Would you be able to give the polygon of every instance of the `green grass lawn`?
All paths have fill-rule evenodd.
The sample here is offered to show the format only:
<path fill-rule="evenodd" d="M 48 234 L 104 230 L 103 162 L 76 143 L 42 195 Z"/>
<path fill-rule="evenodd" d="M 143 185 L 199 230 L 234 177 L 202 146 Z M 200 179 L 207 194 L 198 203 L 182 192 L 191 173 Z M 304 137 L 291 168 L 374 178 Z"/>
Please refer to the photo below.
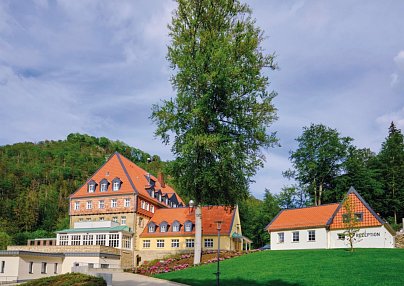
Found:
<path fill-rule="evenodd" d="M 351 286 L 372 285 L 404 285 L 404 249 L 356 249 L 354 253 L 341 249 L 336 250 L 301 250 L 279 251 L 265 251 L 250 254 L 220 262 L 220 286 L 253 285 L 305 285 L 309 286 L 316 285 L 347 285 Z M 216 264 L 210 264 L 191 268 L 180 271 L 156 275 L 155 277 L 174 281 L 190 285 L 215 285 Z"/>

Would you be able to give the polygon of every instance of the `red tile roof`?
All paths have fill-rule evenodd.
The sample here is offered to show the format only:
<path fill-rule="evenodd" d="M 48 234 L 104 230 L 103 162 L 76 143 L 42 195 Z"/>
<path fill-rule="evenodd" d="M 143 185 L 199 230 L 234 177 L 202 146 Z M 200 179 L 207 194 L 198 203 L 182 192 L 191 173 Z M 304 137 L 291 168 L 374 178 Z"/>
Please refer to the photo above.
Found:
<path fill-rule="evenodd" d="M 157 204 L 164 205 L 156 198 L 152 198 L 147 191 L 145 187 L 149 185 L 147 178 L 148 172 L 144 170 L 120 154 L 116 152 L 109 159 L 95 174 L 88 179 L 86 183 L 70 196 L 70 198 L 91 197 L 126 194 L 130 194 L 137 193 L 141 197 L 147 198 L 150 201 L 156 202 Z M 155 190 L 161 190 L 162 194 L 168 193 L 172 195 L 176 194 L 179 203 L 183 203 L 182 200 L 171 187 L 166 184 L 163 188 L 157 178 L 150 174 L 150 178 L 155 182 Z M 108 188 L 108 192 L 100 192 L 99 187 L 99 182 L 105 178 L 111 183 Z M 117 191 L 112 191 L 112 180 L 117 177 L 122 181 L 121 188 Z M 98 185 L 94 193 L 90 193 L 87 190 L 87 183 L 93 179 Z"/>
<path fill-rule="evenodd" d="M 320 227 L 328 227 L 331 229 L 343 229 L 347 227 L 343 221 L 343 214 L 347 213 L 343 206 L 343 202 L 319 206 L 295 209 L 289 209 L 281 211 L 271 222 L 266 228 L 269 232 L 274 231 L 283 230 L 311 228 Z M 361 213 L 363 220 L 358 223 L 358 227 L 368 227 L 385 225 L 388 230 L 393 233 L 391 227 L 376 214 L 373 210 L 352 186 L 347 193 L 347 199 L 351 201 L 354 213 Z"/>
<path fill-rule="evenodd" d="M 338 202 L 337 203 L 319 206 L 294 209 L 287 209 L 280 212 L 266 228 L 269 231 L 273 231 L 291 229 L 295 229 L 313 227 L 325 227 L 327 223 L 339 206 Z"/>
<path fill-rule="evenodd" d="M 152 237 L 175 236 L 192 236 L 195 234 L 194 225 L 191 232 L 184 232 L 184 224 L 186 221 L 190 221 L 195 225 L 195 214 L 193 208 L 183 207 L 182 208 L 160 209 L 156 210 L 155 214 L 151 219 L 149 223 L 152 222 L 158 225 L 163 222 L 167 222 L 169 226 L 167 232 L 160 232 L 158 227 L 154 233 L 148 233 L 148 228 L 147 226 L 139 237 Z M 230 207 L 218 206 L 207 206 L 202 208 L 202 229 L 203 235 L 217 235 L 217 226 L 216 221 L 223 221 L 221 229 L 221 234 L 230 235 L 235 215 L 238 210 L 235 208 L 231 209 Z M 181 225 L 180 232 L 172 232 L 171 226 L 174 221 L 178 221 Z"/>

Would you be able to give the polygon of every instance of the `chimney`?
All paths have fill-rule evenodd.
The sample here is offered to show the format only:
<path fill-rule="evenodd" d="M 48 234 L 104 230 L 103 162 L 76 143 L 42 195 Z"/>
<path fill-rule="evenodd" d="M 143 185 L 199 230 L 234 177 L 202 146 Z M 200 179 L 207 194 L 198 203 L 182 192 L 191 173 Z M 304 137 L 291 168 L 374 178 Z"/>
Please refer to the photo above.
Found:
<path fill-rule="evenodd" d="M 165 188 L 165 184 L 164 175 L 162 172 L 159 172 L 158 175 L 158 180 L 162 188 Z"/>

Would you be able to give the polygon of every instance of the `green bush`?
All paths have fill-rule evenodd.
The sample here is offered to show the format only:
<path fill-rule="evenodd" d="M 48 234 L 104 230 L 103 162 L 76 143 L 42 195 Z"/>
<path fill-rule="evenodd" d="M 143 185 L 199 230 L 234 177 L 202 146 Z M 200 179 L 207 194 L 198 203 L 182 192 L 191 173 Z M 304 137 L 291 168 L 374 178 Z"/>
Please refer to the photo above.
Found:
<path fill-rule="evenodd" d="M 69 273 L 66 274 L 49 277 L 39 279 L 30 281 L 20 285 L 29 286 L 106 286 L 106 282 L 101 278 L 87 275 L 78 273 Z"/>

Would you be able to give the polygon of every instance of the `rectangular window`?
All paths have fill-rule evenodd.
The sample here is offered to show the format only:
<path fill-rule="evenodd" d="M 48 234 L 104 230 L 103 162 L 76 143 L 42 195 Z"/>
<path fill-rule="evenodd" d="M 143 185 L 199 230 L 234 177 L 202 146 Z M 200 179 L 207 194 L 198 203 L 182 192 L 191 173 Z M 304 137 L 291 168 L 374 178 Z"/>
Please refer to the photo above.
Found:
<path fill-rule="evenodd" d="M 152 205 L 150 206 L 150 210 L 153 214 L 155 212 L 155 208 L 154 205 Z"/>
<path fill-rule="evenodd" d="M 358 222 L 362 222 L 363 220 L 363 213 L 361 212 L 356 213 L 354 214 L 355 218 L 356 221 Z"/>
<path fill-rule="evenodd" d="M 87 201 L 86 208 L 87 209 L 92 209 L 92 201 Z"/>
<path fill-rule="evenodd" d="M 87 235 L 83 235 L 83 245 L 93 245 L 93 235 L 85 234 Z"/>
<path fill-rule="evenodd" d="M 98 204 L 99 209 L 104 209 L 105 208 L 105 204 L 104 200 L 100 200 Z"/>
<path fill-rule="evenodd" d="M 148 227 L 150 233 L 153 233 L 155 230 L 155 226 L 153 225 L 149 225 L 149 229 Z"/>
<path fill-rule="evenodd" d="M 118 191 L 120 186 L 120 182 L 119 181 L 115 181 L 113 184 L 113 191 Z"/>
<path fill-rule="evenodd" d="M 91 221 L 91 218 L 86 218 L 86 221 L 89 222 Z"/>
<path fill-rule="evenodd" d="M 291 241 L 295 242 L 299 242 L 299 232 L 297 231 L 295 232 L 293 232 L 293 240 Z"/>
<path fill-rule="evenodd" d="M 123 241 L 123 248 L 130 249 L 131 249 L 131 237 L 129 236 L 123 236 L 122 243 Z"/>
<path fill-rule="evenodd" d="M 111 208 L 116 208 L 117 206 L 117 199 L 112 199 L 111 202 Z"/>
<path fill-rule="evenodd" d="M 172 226 L 172 231 L 174 232 L 178 232 L 179 230 L 179 224 L 175 224 L 173 225 Z"/>
<path fill-rule="evenodd" d="M 348 214 L 342 214 L 343 222 L 346 223 L 350 222 L 350 218 Z"/>
<path fill-rule="evenodd" d="M 316 230 L 309 230 L 308 233 L 308 241 L 314 241 L 316 240 L 315 231 Z"/>
<path fill-rule="evenodd" d="M 29 274 L 33 274 L 33 262 L 29 262 Z"/>
<path fill-rule="evenodd" d="M 150 207 L 149 203 L 146 203 L 146 210 L 149 211 L 149 207 Z"/>
<path fill-rule="evenodd" d="M 185 231 L 188 232 L 192 231 L 192 223 L 186 223 L 185 226 Z"/>
<path fill-rule="evenodd" d="M 284 243 L 284 233 L 282 232 L 283 233 L 278 233 L 278 243 Z"/>
<path fill-rule="evenodd" d="M 59 245 L 64 246 L 68 245 L 68 235 L 59 235 Z"/>
<path fill-rule="evenodd" d="M 80 245 L 81 235 L 72 235 L 71 238 L 71 245 Z"/>
<path fill-rule="evenodd" d="M 166 232 L 167 230 L 167 225 L 163 224 L 164 225 L 160 225 L 160 232 Z"/>
<path fill-rule="evenodd" d="M 0 273 L 4 273 L 5 271 L 5 261 L 1 261 L 0 269 Z"/>
<path fill-rule="evenodd" d="M 158 239 L 157 242 L 157 248 L 164 248 L 164 240 L 160 239 Z"/>
<path fill-rule="evenodd" d="M 213 239 L 204 239 L 204 244 L 205 248 L 213 248 Z"/>
<path fill-rule="evenodd" d="M 144 221 L 142 217 L 139 217 L 138 224 L 139 227 L 143 227 L 144 225 Z"/>
<path fill-rule="evenodd" d="M 102 183 L 100 187 L 100 192 L 106 192 L 107 190 L 107 183 Z"/>
<path fill-rule="evenodd" d="M 88 187 L 88 191 L 89 193 L 93 193 L 95 190 L 95 184 L 89 184 Z"/>
<path fill-rule="evenodd" d="M 99 221 L 104 221 L 105 220 L 104 217 L 99 217 Z"/>
<path fill-rule="evenodd" d="M 171 242 L 171 247 L 174 248 L 179 248 L 179 239 L 172 239 Z"/>
<path fill-rule="evenodd" d="M 141 208 L 144 209 L 145 209 L 145 201 L 141 201 Z"/>
<path fill-rule="evenodd" d="M 338 240 L 345 240 L 345 234 L 344 233 L 340 233 L 336 235 L 338 235 Z"/>
<path fill-rule="evenodd" d="M 57 274 L 58 272 L 58 263 L 55 263 L 54 266 L 54 274 Z"/>
<path fill-rule="evenodd" d="M 150 240 L 143 240 L 143 248 L 150 248 Z"/>
<path fill-rule="evenodd" d="M 130 199 L 129 198 L 125 198 L 124 201 L 124 207 L 130 207 Z"/>
<path fill-rule="evenodd" d="M 46 274 L 47 272 L 47 263 L 46 262 L 42 262 L 41 270 L 41 274 Z"/>
<path fill-rule="evenodd" d="M 109 234 L 109 246 L 111 247 L 115 247 L 115 248 L 119 247 L 119 234 Z"/>
<path fill-rule="evenodd" d="M 119 217 L 115 216 L 113 217 L 112 218 L 113 223 L 114 222 L 118 222 L 118 218 Z"/>
<path fill-rule="evenodd" d="M 96 245 L 106 245 L 106 235 L 104 234 L 97 234 L 96 237 Z"/>
<path fill-rule="evenodd" d="M 79 210 L 80 208 L 80 202 L 75 202 L 74 207 L 75 210 Z"/>
<path fill-rule="evenodd" d="M 186 239 L 186 247 L 189 248 L 194 248 L 194 239 Z"/>
<path fill-rule="evenodd" d="M 126 216 L 121 216 L 121 225 L 126 225 Z"/>

